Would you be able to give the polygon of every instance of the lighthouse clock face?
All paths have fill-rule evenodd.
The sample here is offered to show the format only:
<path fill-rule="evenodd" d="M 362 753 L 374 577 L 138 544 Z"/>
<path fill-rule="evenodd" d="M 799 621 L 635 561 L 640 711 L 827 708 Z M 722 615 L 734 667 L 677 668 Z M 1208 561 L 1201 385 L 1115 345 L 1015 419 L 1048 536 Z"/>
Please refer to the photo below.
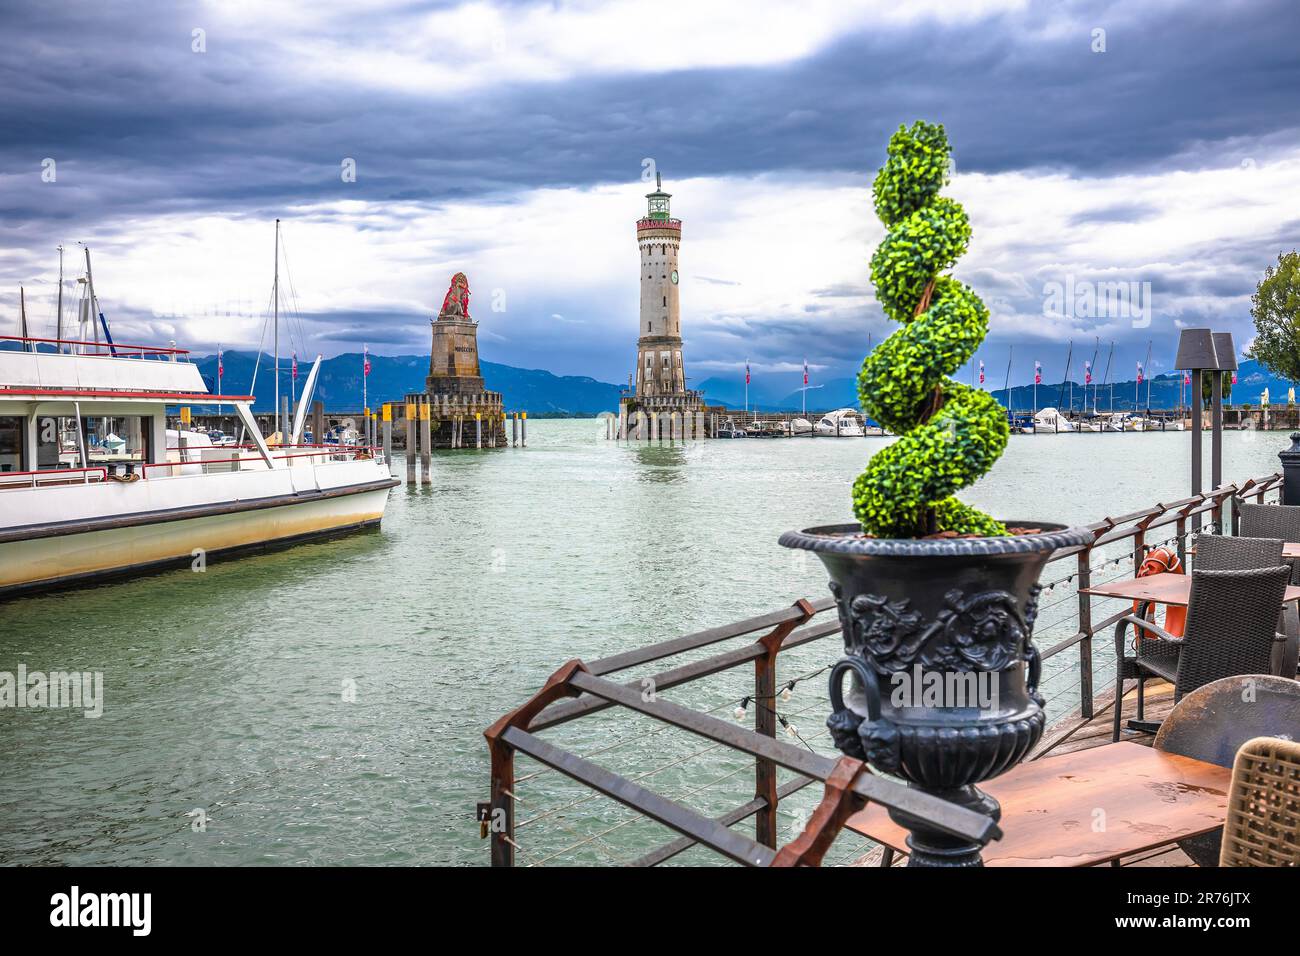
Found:
<path fill-rule="evenodd" d="M 679 280 L 679 276 L 677 270 L 673 270 L 670 277 L 673 284 L 678 284 Z"/>

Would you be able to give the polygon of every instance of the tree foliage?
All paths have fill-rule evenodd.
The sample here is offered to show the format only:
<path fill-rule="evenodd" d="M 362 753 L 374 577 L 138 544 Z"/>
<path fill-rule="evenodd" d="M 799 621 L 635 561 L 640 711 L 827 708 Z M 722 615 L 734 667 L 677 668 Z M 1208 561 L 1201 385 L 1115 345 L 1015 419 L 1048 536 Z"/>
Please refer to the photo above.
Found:
<path fill-rule="evenodd" d="M 1252 299 L 1252 312 L 1257 336 L 1247 354 L 1261 363 L 1276 376 L 1292 382 L 1300 381 L 1300 255 L 1294 250 L 1279 255 L 1277 265 L 1267 267 Z"/>
<path fill-rule="evenodd" d="M 1002 408 L 989 394 L 950 379 L 971 357 L 988 331 L 988 310 L 968 286 L 939 273 L 951 267 L 966 250 L 972 232 L 961 204 L 937 195 L 948 179 L 950 148 L 943 126 L 918 121 L 891 136 L 886 161 L 873 183 L 874 208 L 889 232 L 871 258 L 871 276 L 884 312 L 903 326 L 865 358 L 858 380 L 861 405 L 870 416 L 901 437 L 876 454 L 853 486 L 854 510 L 865 532 L 877 537 L 909 538 L 937 531 L 984 535 L 1005 535 L 1005 526 L 952 496 L 989 470 L 1004 450 L 1010 431 Z M 927 309 L 915 314 L 931 281 L 934 287 Z"/>

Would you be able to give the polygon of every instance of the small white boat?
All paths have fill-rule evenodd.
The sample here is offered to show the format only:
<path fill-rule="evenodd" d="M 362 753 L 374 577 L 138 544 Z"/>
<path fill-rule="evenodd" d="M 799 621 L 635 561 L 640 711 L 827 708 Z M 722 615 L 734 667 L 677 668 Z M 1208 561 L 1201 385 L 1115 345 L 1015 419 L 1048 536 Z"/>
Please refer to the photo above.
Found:
<path fill-rule="evenodd" d="M 726 419 L 719 427 L 717 431 L 717 437 L 721 439 L 737 439 L 747 437 L 746 432 L 741 428 L 731 419 Z"/>
<path fill-rule="evenodd" d="M 814 430 L 817 436 L 840 437 L 863 437 L 865 432 L 860 414 L 855 408 L 842 408 L 827 413 L 814 425 Z"/>
<path fill-rule="evenodd" d="M 813 430 L 813 426 L 811 422 L 804 418 L 795 418 L 789 422 L 789 430 L 791 435 L 807 435 L 811 434 Z"/>
<path fill-rule="evenodd" d="M 1033 433 L 1038 434 L 1052 434 L 1072 432 L 1078 432 L 1078 427 L 1059 413 L 1058 409 L 1054 407 L 1047 407 L 1038 411 L 1034 417 Z"/>

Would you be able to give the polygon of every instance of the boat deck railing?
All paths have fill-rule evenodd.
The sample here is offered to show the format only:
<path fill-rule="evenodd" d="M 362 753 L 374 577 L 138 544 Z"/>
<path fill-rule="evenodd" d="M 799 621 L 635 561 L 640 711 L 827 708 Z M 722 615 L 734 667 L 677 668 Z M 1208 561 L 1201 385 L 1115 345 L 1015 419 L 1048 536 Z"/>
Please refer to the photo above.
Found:
<path fill-rule="evenodd" d="M 75 354 L 79 356 L 153 359 L 171 361 L 188 361 L 189 350 L 177 348 L 37 337 L 0 335 L 0 342 L 18 342 L 22 347 L 21 351 L 33 351 L 42 354 Z"/>
<path fill-rule="evenodd" d="M 854 861 L 873 846 L 868 840 L 830 860 L 827 854 L 849 815 L 870 800 L 897 807 L 905 802 L 889 780 L 871 775 L 830 748 L 827 733 L 802 734 L 793 722 L 800 713 L 821 720 L 831 711 L 825 694 L 802 692 L 798 711 L 787 705 L 796 686 L 822 675 L 839 650 L 812 646 L 841 632 L 832 598 L 826 597 L 592 661 L 571 660 L 554 673 L 539 692 L 485 731 L 491 760 L 489 800 L 478 807 L 480 835 L 490 841 L 490 861 L 496 866 L 607 862 L 641 866 L 661 865 L 696 847 L 745 865 L 816 864 Z M 1281 492 L 1282 474 L 1272 474 L 1092 523 L 1092 542 L 1055 551 L 1042 577 L 1035 641 L 1046 648 L 1040 691 L 1048 699 L 1049 727 L 1031 759 L 1049 751 L 1114 703 L 1113 646 L 1094 640 L 1132 611 L 1131 604 L 1081 593 L 1089 587 L 1135 574 L 1148 547 L 1169 546 L 1185 561 L 1197 533 L 1237 533 L 1236 500 L 1263 501 Z M 695 684 L 751 666 L 754 678 L 741 695 L 701 709 L 663 700 L 670 690 L 698 705 L 705 693 Z M 973 833 L 973 821 L 948 815 L 945 824 L 980 841 L 998 837 L 996 829 Z M 667 742 L 669 731 L 683 731 L 706 742 L 675 755 Z M 752 798 L 722 805 L 717 785 L 735 791 L 747 778 L 753 781 Z M 534 781 L 559 775 L 577 784 L 551 785 L 544 794 Z M 933 818 L 944 809 L 910 804 L 901 808 Z M 822 782 L 821 800 L 812 807 L 804 788 Z M 652 722 L 619 734 L 631 714 Z M 795 664 L 794 676 L 778 679 L 778 660 Z M 1114 613 L 1098 614 L 1094 601 L 1120 605 Z M 714 716 L 734 707 L 734 716 L 753 728 Z M 734 827 L 753 818 L 753 839 Z M 656 777 L 672 795 L 648 789 Z M 778 812 L 794 819 L 789 827 L 778 826 Z M 521 774 L 520 758 L 539 765 Z M 701 772 L 701 757 L 720 765 Z M 797 743 L 777 740 L 778 729 Z M 622 805 L 611 812 L 602 798 Z M 601 765 L 619 762 L 621 773 Z M 793 839 L 779 847 L 783 833 Z"/>
<path fill-rule="evenodd" d="M 254 446 L 206 446 L 201 449 L 188 449 L 188 455 L 197 451 L 221 453 L 229 448 L 234 457 L 208 458 L 190 458 L 185 456 L 175 461 L 141 463 L 136 465 L 142 478 L 148 478 L 227 473 L 245 470 L 266 470 L 266 462 Z M 296 465 L 312 465 L 378 458 L 382 461 L 382 450 L 368 445 L 341 446 L 335 445 L 307 445 L 281 446 L 271 446 L 271 459 L 287 462 L 290 468 Z"/>
<path fill-rule="evenodd" d="M 48 469 L 33 471 L 11 472 L 0 472 L 0 490 L 12 488 L 26 488 L 102 482 L 108 479 L 108 468 L 100 466 L 95 467 Z"/>

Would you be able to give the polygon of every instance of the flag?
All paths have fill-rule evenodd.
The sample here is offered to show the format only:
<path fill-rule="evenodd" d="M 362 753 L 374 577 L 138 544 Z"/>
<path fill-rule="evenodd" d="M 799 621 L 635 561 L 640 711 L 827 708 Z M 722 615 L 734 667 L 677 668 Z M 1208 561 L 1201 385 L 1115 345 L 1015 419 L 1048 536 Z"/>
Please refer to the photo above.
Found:
<path fill-rule="evenodd" d="M 1092 383 L 1091 365 L 1091 361 L 1085 361 L 1085 385 L 1088 385 Z"/>
<path fill-rule="evenodd" d="M 298 365 L 296 357 L 296 351 L 292 353 L 291 374 L 292 378 L 296 381 L 298 374 Z"/>
<path fill-rule="evenodd" d="M 368 346 L 363 345 L 363 375 L 368 376 L 371 372 L 371 363 L 368 354 Z"/>
<path fill-rule="evenodd" d="M 1183 378 L 1183 385 L 1187 386 L 1191 384 L 1190 372 L 1186 371 L 1185 370 Z"/>
<path fill-rule="evenodd" d="M 1141 384 L 1144 380 L 1143 369 L 1143 365 L 1140 361 L 1137 364 L 1137 384 Z"/>
<path fill-rule="evenodd" d="M 217 362 L 217 374 L 220 379 L 224 375 L 223 355 L 222 351 L 219 347 L 218 351 Z"/>
<path fill-rule="evenodd" d="M 808 366 L 805 358 L 803 368 L 803 383 L 806 387 L 809 383 L 808 370 Z"/>
<path fill-rule="evenodd" d="M 979 383 L 982 385 L 985 381 L 985 367 L 982 359 L 979 363 Z"/>
<path fill-rule="evenodd" d="M 745 383 L 746 385 L 750 384 L 750 368 L 748 360 L 746 362 Z"/>
<path fill-rule="evenodd" d="M 1035 360 L 1035 371 L 1034 384 L 1041 384 L 1042 380 L 1041 369 L 1041 363 Z"/>
<path fill-rule="evenodd" d="M 1237 372 L 1233 371 L 1231 380 L 1231 384 L 1235 385 L 1238 381 Z"/>

